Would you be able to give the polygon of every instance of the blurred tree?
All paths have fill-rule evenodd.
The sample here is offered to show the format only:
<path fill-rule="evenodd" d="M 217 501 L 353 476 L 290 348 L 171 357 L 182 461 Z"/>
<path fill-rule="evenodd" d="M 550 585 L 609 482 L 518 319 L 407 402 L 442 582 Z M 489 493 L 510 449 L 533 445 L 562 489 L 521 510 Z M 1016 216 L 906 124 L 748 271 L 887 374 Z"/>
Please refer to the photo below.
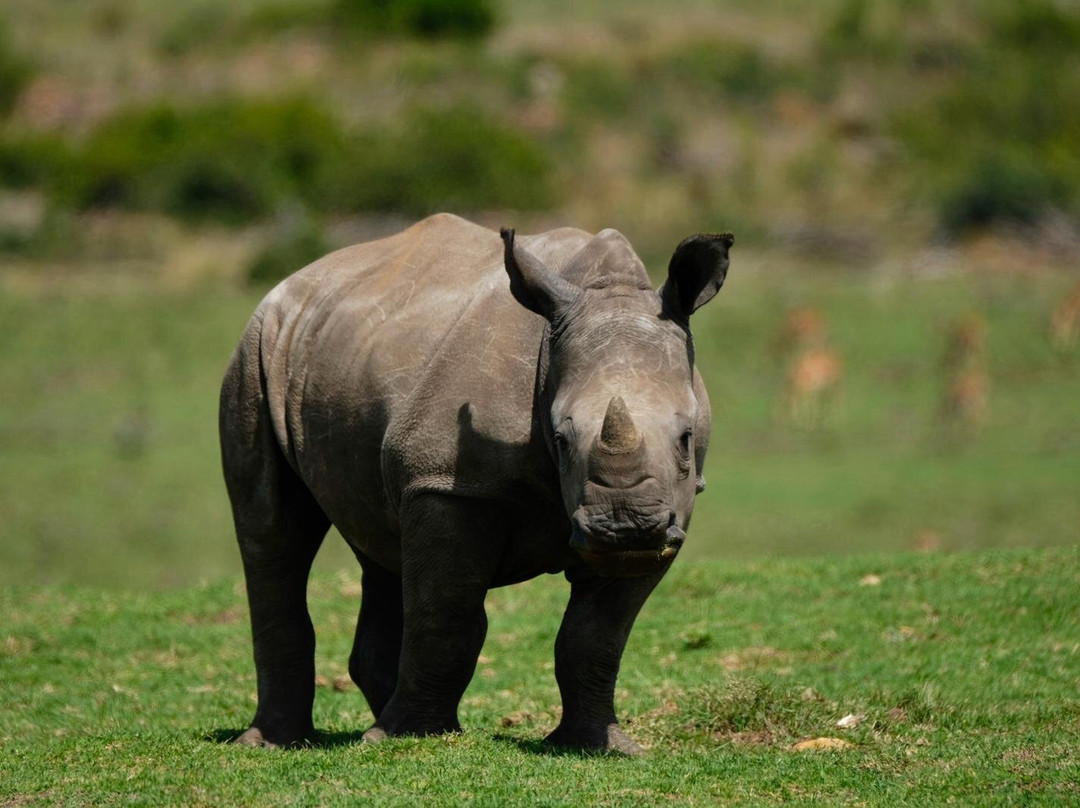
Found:
<path fill-rule="evenodd" d="M 490 33 L 495 23 L 495 12 L 492 0 L 335 0 L 334 14 L 345 23 L 379 33 L 405 34 L 429 38 L 478 38 Z"/>
<path fill-rule="evenodd" d="M 0 116 L 8 115 L 14 107 L 21 92 L 32 76 L 34 71 L 26 60 L 11 50 L 6 24 L 0 19 Z"/>

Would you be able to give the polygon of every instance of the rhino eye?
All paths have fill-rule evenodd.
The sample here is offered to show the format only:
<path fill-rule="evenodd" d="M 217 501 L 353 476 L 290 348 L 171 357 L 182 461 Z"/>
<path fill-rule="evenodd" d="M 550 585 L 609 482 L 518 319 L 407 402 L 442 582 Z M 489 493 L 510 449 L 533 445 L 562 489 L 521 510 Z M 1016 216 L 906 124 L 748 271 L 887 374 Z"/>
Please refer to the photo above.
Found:
<path fill-rule="evenodd" d="M 553 438 L 560 463 L 565 463 L 568 458 L 570 449 L 570 443 L 568 437 L 562 432 L 556 431 Z"/>
<path fill-rule="evenodd" d="M 693 434 L 691 429 L 687 429 L 681 434 L 679 441 L 679 448 L 681 453 L 684 458 L 688 458 L 690 454 L 691 445 Z"/>

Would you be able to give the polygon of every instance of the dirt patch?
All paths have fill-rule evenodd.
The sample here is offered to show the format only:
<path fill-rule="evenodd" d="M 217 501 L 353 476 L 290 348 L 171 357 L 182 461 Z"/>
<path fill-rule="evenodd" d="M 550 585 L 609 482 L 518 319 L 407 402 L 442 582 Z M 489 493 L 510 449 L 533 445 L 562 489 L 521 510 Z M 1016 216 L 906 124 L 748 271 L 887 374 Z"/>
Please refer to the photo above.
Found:
<path fill-rule="evenodd" d="M 240 607 L 230 607 L 222 611 L 207 615 L 183 615 L 180 620 L 187 625 L 221 625 L 230 624 L 238 621 L 242 615 Z"/>
<path fill-rule="evenodd" d="M 718 663 L 723 670 L 730 672 L 745 671 L 774 666 L 790 662 L 791 655 L 769 646 L 753 647 L 732 651 L 719 658 Z"/>

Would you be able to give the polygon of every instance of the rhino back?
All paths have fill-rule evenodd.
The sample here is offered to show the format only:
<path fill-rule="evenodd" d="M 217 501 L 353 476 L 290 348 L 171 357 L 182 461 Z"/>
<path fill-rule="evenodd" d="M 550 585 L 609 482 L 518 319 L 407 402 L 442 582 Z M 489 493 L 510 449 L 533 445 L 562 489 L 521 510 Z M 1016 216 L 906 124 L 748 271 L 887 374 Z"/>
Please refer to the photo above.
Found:
<path fill-rule="evenodd" d="M 502 243 L 496 233 L 448 214 L 428 218 L 396 236 L 334 252 L 290 277 L 268 295 L 255 315 L 261 326 L 261 359 L 274 431 L 285 456 L 353 547 L 392 567 L 397 566 L 397 514 L 403 500 L 415 492 L 436 491 L 507 500 L 557 494 L 557 480 L 534 424 L 533 394 L 544 321 L 513 301 L 502 264 Z M 590 237 L 582 231 L 562 229 L 521 240 L 557 272 Z"/>

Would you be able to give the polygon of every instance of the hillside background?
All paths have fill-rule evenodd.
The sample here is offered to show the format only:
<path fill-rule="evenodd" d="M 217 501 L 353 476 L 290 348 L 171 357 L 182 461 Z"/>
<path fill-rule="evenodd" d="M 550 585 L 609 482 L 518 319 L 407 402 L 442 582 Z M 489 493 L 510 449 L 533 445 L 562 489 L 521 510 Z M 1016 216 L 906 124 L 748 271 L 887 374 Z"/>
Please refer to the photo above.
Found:
<path fill-rule="evenodd" d="M 1080 53 L 1080 4 L 1047 0 L 625 1 L 249 0 L 172 3 L 161 0 L 3 0 L 0 15 L 0 582 L 169 587 L 240 572 L 217 455 L 216 402 L 221 373 L 252 309 L 271 284 L 329 249 L 395 232 L 427 213 L 449 209 L 490 226 L 619 228 L 637 248 L 659 283 L 674 245 L 693 231 L 735 231 L 732 271 L 718 301 L 694 318 L 699 361 L 714 403 L 715 437 L 687 551 L 701 558 L 1074 544 L 1080 522 Z M 341 542 L 330 539 L 318 564 L 325 569 L 351 562 Z"/>

